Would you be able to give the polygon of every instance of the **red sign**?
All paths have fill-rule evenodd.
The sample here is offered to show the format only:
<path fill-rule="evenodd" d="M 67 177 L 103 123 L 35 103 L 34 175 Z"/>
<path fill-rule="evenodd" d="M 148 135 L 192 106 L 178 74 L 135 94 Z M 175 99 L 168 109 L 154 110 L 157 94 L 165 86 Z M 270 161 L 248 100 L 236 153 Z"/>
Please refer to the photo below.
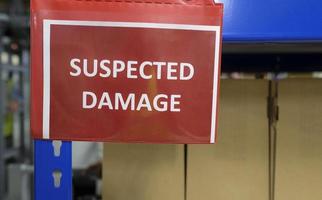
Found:
<path fill-rule="evenodd" d="M 32 133 L 35 138 L 49 139 L 124 142 L 167 143 L 214 143 L 216 139 L 217 105 L 220 67 L 222 5 L 193 5 L 161 4 L 129 3 L 75 2 L 63 4 L 59 1 L 49 6 L 40 1 L 34 4 L 32 39 Z M 62 9 L 57 12 L 53 7 Z M 62 10 L 69 8 L 69 12 Z"/>

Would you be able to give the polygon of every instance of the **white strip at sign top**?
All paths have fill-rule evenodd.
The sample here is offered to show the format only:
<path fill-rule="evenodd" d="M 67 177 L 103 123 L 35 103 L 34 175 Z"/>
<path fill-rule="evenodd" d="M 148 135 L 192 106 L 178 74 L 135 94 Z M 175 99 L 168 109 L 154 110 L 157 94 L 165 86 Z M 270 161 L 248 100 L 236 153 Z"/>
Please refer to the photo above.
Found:
<path fill-rule="evenodd" d="M 44 20 L 43 23 L 43 133 L 43 139 L 49 139 L 50 137 L 50 85 L 50 37 L 51 34 L 50 27 L 51 24 L 47 21 L 49 20 Z"/>
<path fill-rule="evenodd" d="M 216 125 L 217 96 L 218 76 L 219 71 L 220 41 L 220 26 L 197 25 L 181 24 L 154 23 L 123 22 L 96 21 L 89 21 L 67 20 L 52 20 L 44 19 L 43 22 L 43 139 L 50 139 L 50 49 L 51 29 L 51 25 L 78 26 L 110 27 L 131 28 L 141 28 L 162 29 L 185 30 L 216 32 L 215 50 L 214 69 L 214 74 L 212 108 L 211 128 L 210 139 L 210 143 L 214 143 L 216 139 L 215 137 Z"/>
<path fill-rule="evenodd" d="M 213 88 L 212 107 L 212 111 L 211 128 L 211 132 L 210 143 L 215 143 L 216 139 L 217 119 L 217 109 L 218 103 L 217 99 L 218 91 L 219 73 L 220 49 L 220 31 L 221 31 L 220 27 L 218 27 L 216 32 L 215 47 L 215 53 L 214 51 L 215 56 L 214 61 L 214 69 Z"/>
<path fill-rule="evenodd" d="M 44 20 L 44 22 L 49 24 L 50 25 L 65 25 L 84 26 L 105 27 L 110 27 L 131 28 L 145 28 L 164 29 L 185 30 L 189 30 L 208 31 L 212 31 L 214 32 L 218 30 L 216 30 L 219 26 L 200 25 L 180 24 L 157 23 L 149 23 L 127 22 L 121 22 L 99 21 L 88 21 L 68 20 Z"/>

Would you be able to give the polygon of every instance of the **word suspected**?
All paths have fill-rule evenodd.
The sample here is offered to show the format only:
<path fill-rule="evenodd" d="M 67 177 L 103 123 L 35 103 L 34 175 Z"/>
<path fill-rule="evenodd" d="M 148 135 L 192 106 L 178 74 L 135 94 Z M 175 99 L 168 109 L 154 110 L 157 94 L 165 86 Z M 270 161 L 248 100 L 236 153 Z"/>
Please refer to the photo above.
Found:
<path fill-rule="evenodd" d="M 120 60 L 101 60 L 95 59 L 91 61 L 88 59 L 83 59 L 73 58 L 70 62 L 70 67 L 73 69 L 69 72 L 71 76 L 75 77 L 83 75 L 86 77 L 94 77 L 98 76 L 102 78 L 118 78 L 121 74 L 125 73 L 128 79 L 136 79 L 140 78 L 145 79 L 155 79 L 180 80 L 189 80 L 193 78 L 194 74 L 194 68 L 192 64 L 188 63 L 166 62 L 161 62 L 145 61 L 140 63 L 137 61 L 127 61 L 127 62 Z M 156 77 L 154 77 L 155 73 L 148 74 L 147 71 L 148 68 L 156 70 Z M 166 75 L 162 78 L 162 71 L 166 69 Z"/>
<path fill-rule="evenodd" d="M 94 78 L 94 77 L 115 79 L 120 78 L 149 80 L 152 79 L 158 80 L 163 79 L 171 81 L 189 81 L 194 77 L 195 69 L 193 65 L 189 63 L 149 61 L 145 61 L 141 62 L 135 61 L 110 60 L 104 59 L 100 60 L 96 59 L 91 60 L 87 59 L 72 58 L 70 61 L 70 68 L 69 75 L 73 77 L 79 77 Z M 95 92 L 87 90 L 82 92 L 82 109 L 93 109 L 122 110 L 139 111 L 143 110 L 162 112 L 170 111 L 171 112 L 181 112 L 180 105 L 181 94 L 157 94 L 153 96 L 144 93 L 140 94 L 134 93 L 127 94 L 117 93 L 112 94 L 107 91 L 97 95 Z"/>

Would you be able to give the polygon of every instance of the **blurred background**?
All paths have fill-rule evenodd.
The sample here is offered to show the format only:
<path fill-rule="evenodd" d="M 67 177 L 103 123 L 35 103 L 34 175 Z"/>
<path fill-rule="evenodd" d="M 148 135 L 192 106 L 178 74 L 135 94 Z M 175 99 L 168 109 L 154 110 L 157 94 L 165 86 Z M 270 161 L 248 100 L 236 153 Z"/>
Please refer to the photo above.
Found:
<path fill-rule="evenodd" d="M 30 62 L 29 57 L 30 42 L 29 35 L 29 0 L 0 0 L 0 200 L 28 200 L 33 199 L 33 144 L 30 137 L 29 120 L 29 77 L 30 73 L 29 66 Z M 94 143 L 84 143 L 74 143 L 73 147 L 74 185 L 74 193 L 75 199 L 100 199 L 99 193 L 101 162 L 101 145 Z"/>
<path fill-rule="evenodd" d="M 32 142 L 30 138 L 29 125 L 29 43 L 29 1 L 23 0 L 1 0 L 0 3 L 0 199 L 31 199 L 33 166 L 32 168 L 33 158 Z"/>

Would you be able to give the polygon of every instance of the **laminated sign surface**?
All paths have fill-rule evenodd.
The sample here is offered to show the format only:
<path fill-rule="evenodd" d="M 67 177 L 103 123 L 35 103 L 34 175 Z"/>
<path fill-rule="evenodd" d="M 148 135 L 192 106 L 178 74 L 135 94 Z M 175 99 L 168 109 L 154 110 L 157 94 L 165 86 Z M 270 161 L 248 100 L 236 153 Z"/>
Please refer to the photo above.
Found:
<path fill-rule="evenodd" d="M 31 5 L 32 43 L 32 93 L 31 124 L 33 137 L 39 139 L 79 140 L 123 142 L 168 143 L 214 143 L 216 139 L 217 102 L 219 83 L 221 48 L 222 5 L 207 1 L 188 1 L 178 0 L 153 2 L 123 1 L 33 0 Z"/>

